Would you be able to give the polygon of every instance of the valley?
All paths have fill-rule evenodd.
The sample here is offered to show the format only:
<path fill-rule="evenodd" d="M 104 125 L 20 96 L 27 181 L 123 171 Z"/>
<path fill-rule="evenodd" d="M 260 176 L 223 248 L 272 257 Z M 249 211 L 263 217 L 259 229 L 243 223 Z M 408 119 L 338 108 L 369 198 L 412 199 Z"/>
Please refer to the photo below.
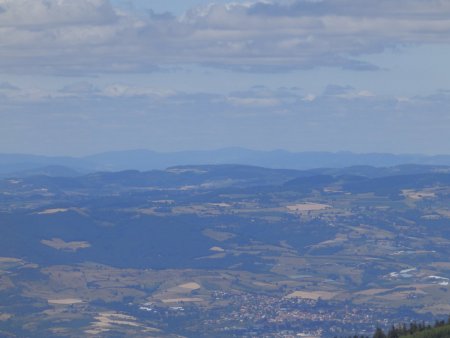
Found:
<path fill-rule="evenodd" d="M 175 167 L 159 171 L 104 172 L 71 177 L 32 176 L 5 178 L 0 184 L 0 334 L 9 337 L 120 337 L 126 335 L 136 337 L 282 337 L 296 336 L 329 337 L 356 334 L 372 335 L 377 325 L 384 327 L 393 323 L 444 318 L 450 313 L 449 279 L 450 275 L 450 174 L 438 166 L 354 167 L 339 169 L 285 170 L 243 166 L 220 165 Z"/>

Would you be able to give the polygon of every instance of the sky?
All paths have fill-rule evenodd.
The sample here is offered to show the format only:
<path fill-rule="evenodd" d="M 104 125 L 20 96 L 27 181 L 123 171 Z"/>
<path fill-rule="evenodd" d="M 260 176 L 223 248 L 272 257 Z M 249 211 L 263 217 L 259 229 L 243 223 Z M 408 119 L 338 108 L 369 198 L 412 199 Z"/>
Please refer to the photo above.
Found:
<path fill-rule="evenodd" d="M 450 0 L 259 0 L 249 1 L 169 0 L 0 0 L 0 152 L 80 156 L 113 150 L 146 149 L 166 152 L 241 147 L 260 150 L 381 152 L 400 153 L 450 154 Z"/>

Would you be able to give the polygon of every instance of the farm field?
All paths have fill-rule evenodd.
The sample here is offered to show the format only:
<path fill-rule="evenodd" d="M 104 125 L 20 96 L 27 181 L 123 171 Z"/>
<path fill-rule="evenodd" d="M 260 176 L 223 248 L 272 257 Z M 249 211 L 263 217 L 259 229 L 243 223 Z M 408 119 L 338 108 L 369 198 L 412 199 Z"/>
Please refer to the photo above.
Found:
<path fill-rule="evenodd" d="M 257 336 L 263 332 L 268 338 L 299 334 L 312 337 L 372 333 L 376 325 L 443 318 L 450 314 L 450 261 L 450 175 L 433 166 L 401 167 L 392 170 L 372 168 L 355 176 L 352 168 L 303 172 L 238 166 L 225 170 L 220 166 L 173 167 L 166 171 L 102 173 L 66 178 L 38 176 L 1 180 L 0 188 L 0 334 L 15 337 L 109 337 L 129 335 L 135 337 L 204 337 Z"/>

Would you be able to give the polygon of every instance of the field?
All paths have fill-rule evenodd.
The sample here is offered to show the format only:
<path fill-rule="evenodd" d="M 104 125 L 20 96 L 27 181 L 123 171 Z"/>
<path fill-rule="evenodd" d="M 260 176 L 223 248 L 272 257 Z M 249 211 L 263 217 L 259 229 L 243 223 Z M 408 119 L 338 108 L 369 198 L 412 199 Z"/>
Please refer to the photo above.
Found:
<path fill-rule="evenodd" d="M 214 337 L 253 336 L 281 337 L 285 334 L 323 337 L 372 332 L 375 324 L 440 318 L 449 314 L 450 242 L 449 219 L 450 180 L 425 166 L 421 177 L 405 173 L 400 185 L 381 175 L 355 178 L 340 170 L 328 178 L 304 177 L 305 173 L 248 169 L 249 175 L 243 178 L 240 169 L 224 173 L 220 166 L 190 170 L 138 173 L 127 179 L 128 173 L 102 174 L 53 182 L 51 178 L 1 182 L 0 208 L 2 236 L 0 242 L 0 331 L 16 337 L 43 337 L 105 337 L 114 336 L 153 337 Z"/>

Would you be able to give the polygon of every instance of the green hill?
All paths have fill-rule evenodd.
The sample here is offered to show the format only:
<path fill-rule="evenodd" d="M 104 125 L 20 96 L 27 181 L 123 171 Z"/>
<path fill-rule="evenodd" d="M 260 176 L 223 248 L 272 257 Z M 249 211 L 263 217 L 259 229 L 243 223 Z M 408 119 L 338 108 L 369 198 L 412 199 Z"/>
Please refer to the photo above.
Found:
<path fill-rule="evenodd" d="M 424 330 L 425 331 L 417 332 L 412 334 L 400 336 L 402 338 L 446 338 L 450 337 L 450 325 L 443 325 L 445 326 L 441 326 Z"/>
<path fill-rule="evenodd" d="M 381 328 L 377 328 L 376 332 L 374 333 L 373 338 L 450 338 L 450 317 L 447 322 L 443 321 L 436 321 L 434 325 L 435 326 L 427 325 L 423 322 L 421 323 L 413 322 L 409 324 L 409 326 L 405 324 L 393 327 L 385 333 Z"/>

